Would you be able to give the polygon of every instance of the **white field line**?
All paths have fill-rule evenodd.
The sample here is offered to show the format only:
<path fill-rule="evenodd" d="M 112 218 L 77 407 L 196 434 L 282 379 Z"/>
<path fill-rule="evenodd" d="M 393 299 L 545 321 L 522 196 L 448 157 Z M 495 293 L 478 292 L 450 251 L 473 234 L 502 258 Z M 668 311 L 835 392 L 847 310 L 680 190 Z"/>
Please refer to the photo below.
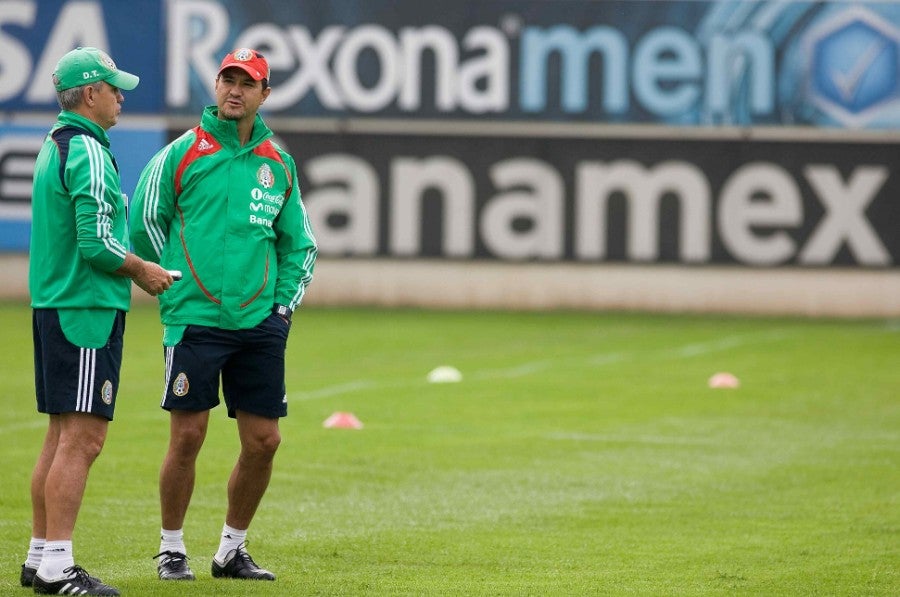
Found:
<path fill-rule="evenodd" d="M 744 341 L 738 337 L 728 337 L 717 341 L 692 344 L 687 345 L 670 350 L 675 358 L 685 358 L 727 350 L 744 344 Z"/>
<path fill-rule="evenodd" d="M 785 332 L 777 330 L 765 332 L 730 336 L 709 342 L 689 344 L 662 351 L 663 356 L 671 356 L 677 358 L 688 358 L 700 355 L 723 351 L 740 346 L 756 342 L 779 341 L 787 336 Z"/>
<path fill-rule="evenodd" d="M 547 369 L 551 367 L 553 363 L 548 360 L 540 360 L 526 363 L 509 368 L 493 370 L 488 370 L 472 374 L 473 379 L 483 380 L 501 378 L 514 378 L 534 374 Z"/>
<path fill-rule="evenodd" d="M 47 429 L 48 421 L 45 415 L 39 415 L 39 419 L 25 421 L 18 423 L 0 426 L 0 436 L 1 436 L 25 430 L 40 429 L 40 428 Z"/>
<path fill-rule="evenodd" d="M 594 355 L 588 359 L 587 364 L 590 365 L 600 366 L 618 363 L 634 359 L 634 353 L 622 352 L 616 352 L 614 353 L 603 353 Z"/>
<path fill-rule="evenodd" d="M 293 394 L 288 397 L 292 400 L 311 400 L 333 396 L 372 388 L 378 385 L 376 382 L 369 380 L 357 380 L 333 386 L 329 386 L 317 390 L 300 394 Z"/>
<path fill-rule="evenodd" d="M 711 438 L 695 438 L 672 436 L 640 435 L 636 436 L 626 435 L 593 434 L 579 433 L 553 433 L 545 436 L 549 439 L 585 442 L 613 443 L 618 444 L 636 444 L 671 445 L 720 445 L 720 440 Z"/>
<path fill-rule="evenodd" d="M 649 360 L 654 358 L 671 359 L 684 359 L 706 354 L 724 351 L 748 344 L 778 341 L 787 337 L 789 333 L 779 330 L 730 336 L 705 343 L 693 343 L 671 348 L 648 351 L 615 352 L 601 353 L 590 356 L 580 364 L 587 366 L 601 366 L 644 359 Z M 421 379 L 387 382 L 379 382 L 367 379 L 354 380 L 305 392 L 295 392 L 288 395 L 288 401 L 304 401 L 313 400 L 357 392 L 362 390 L 417 386 L 428 383 L 423 373 Z M 531 375 L 547 369 L 556 364 L 572 364 L 570 359 L 549 360 L 544 359 L 523 363 L 512 367 L 484 370 L 471 373 L 464 372 L 464 378 L 482 381 L 494 379 L 507 379 Z"/>

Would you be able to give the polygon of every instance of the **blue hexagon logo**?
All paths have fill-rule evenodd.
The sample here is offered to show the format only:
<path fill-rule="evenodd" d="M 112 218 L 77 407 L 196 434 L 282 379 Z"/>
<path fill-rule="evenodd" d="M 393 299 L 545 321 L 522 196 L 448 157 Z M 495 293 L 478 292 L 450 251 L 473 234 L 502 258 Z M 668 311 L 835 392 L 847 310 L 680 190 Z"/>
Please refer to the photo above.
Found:
<path fill-rule="evenodd" d="M 817 106 L 841 122 L 852 125 L 862 124 L 888 105 L 900 100 L 900 29 L 871 12 L 858 8 L 842 13 L 811 32 L 808 41 L 810 64 L 808 84 L 811 98 Z"/>

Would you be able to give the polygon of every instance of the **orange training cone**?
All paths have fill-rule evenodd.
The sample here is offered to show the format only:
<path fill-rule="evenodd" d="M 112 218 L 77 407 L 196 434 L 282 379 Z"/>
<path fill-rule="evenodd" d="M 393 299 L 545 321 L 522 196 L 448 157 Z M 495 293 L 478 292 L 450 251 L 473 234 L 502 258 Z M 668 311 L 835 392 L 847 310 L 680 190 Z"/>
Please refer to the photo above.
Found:
<path fill-rule="evenodd" d="M 720 372 L 713 375 L 708 381 L 708 386 L 711 388 L 738 388 L 740 385 L 738 378 L 732 374 L 727 372 Z"/>
<path fill-rule="evenodd" d="M 344 429 L 362 429 L 363 425 L 361 421 L 353 414 L 349 412 L 342 412 L 338 411 L 329 416 L 323 423 L 323 427 L 331 429 L 337 428 Z"/>

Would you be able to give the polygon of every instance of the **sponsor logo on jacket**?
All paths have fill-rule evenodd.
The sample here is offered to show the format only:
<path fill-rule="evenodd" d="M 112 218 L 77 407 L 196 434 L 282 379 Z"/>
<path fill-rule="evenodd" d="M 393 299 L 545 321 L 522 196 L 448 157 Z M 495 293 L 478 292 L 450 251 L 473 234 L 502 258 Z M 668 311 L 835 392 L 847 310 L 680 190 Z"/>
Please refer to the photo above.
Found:
<path fill-rule="evenodd" d="M 253 224 L 266 226 L 270 228 L 273 226 L 273 221 L 280 211 L 284 201 L 284 194 L 275 195 L 255 187 L 251 192 L 251 200 L 249 204 L 250 213 L 249 218 L 249 222 Z M 263 164 L 257 172 L 257 180 L 264 188 L 271 188 L 274 184 L 274 174 L 268 164 Z"/>

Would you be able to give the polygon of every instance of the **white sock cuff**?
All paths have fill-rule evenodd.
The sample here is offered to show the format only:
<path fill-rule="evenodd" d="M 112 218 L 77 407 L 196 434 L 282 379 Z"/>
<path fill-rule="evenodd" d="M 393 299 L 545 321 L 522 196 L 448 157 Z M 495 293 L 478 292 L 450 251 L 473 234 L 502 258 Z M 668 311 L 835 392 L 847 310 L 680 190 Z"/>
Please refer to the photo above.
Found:
<path fill-rule="evenodd" d="M 160 554 L 168 551 L 181 553 L 187 555 L 187 552 L 183 537 L 184 536 L 183 529 L 173 530 L 161 529 L 160 546 Z"/>
<path fill-rule="evenodd" d="M 45 541 L 44 549 L 45 554 L 49 553 L 60 552 L 67 552 L 71 553 L 73 544 L 71 540 L 66 540 L 62 541 Z"/>
<path fill-rule="evenodd" d="M 246 538 L 247 533 L 247 529 L 236 529 L 229 526 L 226 523 L 223 527 L 222 536 L 229 535 L 234 539 L 242 539 Z"/>
<path fill-rule="evenodd" d="M 33 537 L 30 539 L 28 551 L 25 563 L 25 566 L 32 568 L 37 568 L 40 564 L 43 554 L 44 547 L 46 542 L 45 538 L 35 538 Z"/>
<path fill-rule="evenodd" d="M 46 541 L 40 564 L 37 573 L 43 580 L 50 581 L 54 581 L 65 576 L 64 570 L 74 565 L 74 559 L 71 540 L 65 541 Z"/>
<path fill-rule="evenodd" d="M 161 537 L 163 541 L 179 541 L 183 540 L 184 534 L 183 529 L 172 530 L 162 529 L 161 527 Z"/>

